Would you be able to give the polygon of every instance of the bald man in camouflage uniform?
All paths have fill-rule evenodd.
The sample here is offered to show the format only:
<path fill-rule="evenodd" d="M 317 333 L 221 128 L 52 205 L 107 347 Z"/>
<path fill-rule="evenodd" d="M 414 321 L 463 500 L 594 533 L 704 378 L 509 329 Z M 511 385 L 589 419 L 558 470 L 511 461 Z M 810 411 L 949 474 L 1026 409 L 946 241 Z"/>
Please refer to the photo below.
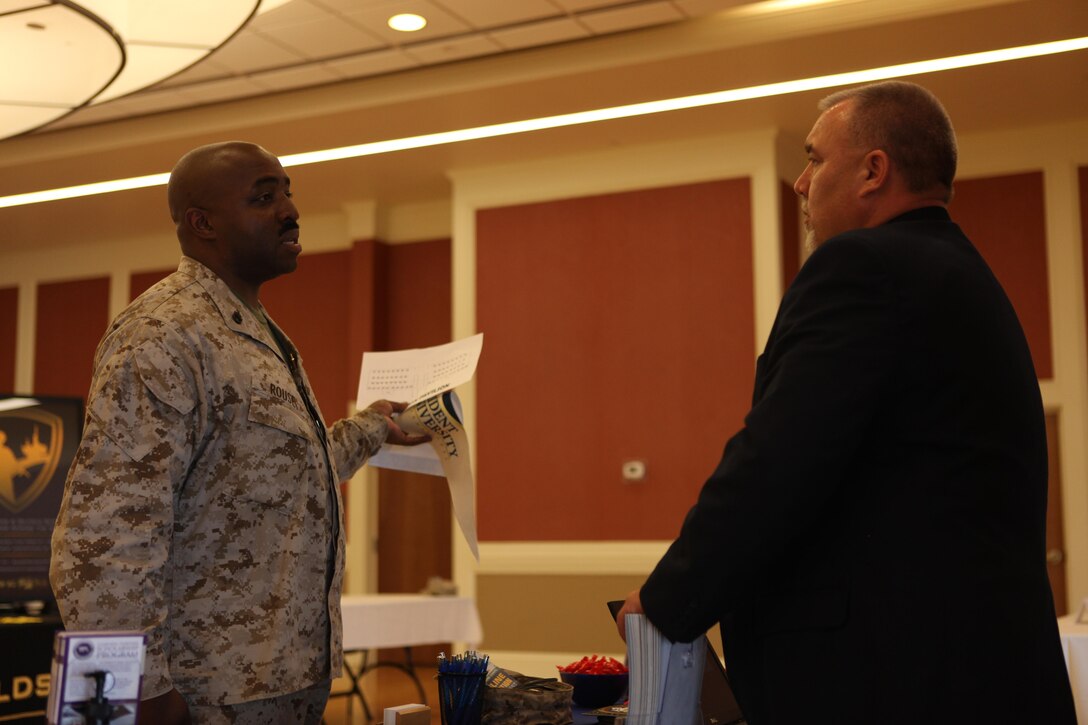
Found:
<path fill-rule="evenodd" d="M 338 482 L 349 477 L 387 441 L 415 445 L 427 438 L 406 435 L 390 417 L 405 406 L 383 400 L 327 429 L 294 345 L 266 314 L 258 299 L 260 284 L 297 267 L 299 228 L 289 180 L 277 159 L 259 146 L 232 141 L 199 148 L 182 157 L 171 176 L 168 198 L 184 256 L 177 271 L 147 291 L 114 321 L 98 348 L 82 443 L 69 475 L 54 535 L 51 581 L 68 630 L 137 629 L 148 635 L 141 723 L 320 723 L 332 679 L 342 671 L 340 601 L 344 556 L 344 538 Z"/>

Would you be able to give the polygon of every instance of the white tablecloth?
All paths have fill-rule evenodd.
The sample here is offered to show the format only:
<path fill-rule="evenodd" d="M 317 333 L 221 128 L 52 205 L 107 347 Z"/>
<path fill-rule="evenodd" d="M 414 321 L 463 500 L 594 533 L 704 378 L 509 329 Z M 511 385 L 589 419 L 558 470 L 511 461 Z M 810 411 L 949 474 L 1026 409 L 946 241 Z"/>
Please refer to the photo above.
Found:
<path fill-rule="evenodd" d="M 473 647 L 482 640 L 482 628 L 474 600 L 464 597 L 399 594 L 344 595 L 341 602 L 343 617 L 343 648 L 348 651 L 381 648 L 392 648 L 448 642 L 462 642 Z"/>
<path fill-rule="evenodd" d="M 1088 723 L 1088 624 L 1077 624 L 1075 615 L 1069 615 L 1058 619 L 1061 641 L 1074 697 L 1078 721 L 1082 723 Z"/>

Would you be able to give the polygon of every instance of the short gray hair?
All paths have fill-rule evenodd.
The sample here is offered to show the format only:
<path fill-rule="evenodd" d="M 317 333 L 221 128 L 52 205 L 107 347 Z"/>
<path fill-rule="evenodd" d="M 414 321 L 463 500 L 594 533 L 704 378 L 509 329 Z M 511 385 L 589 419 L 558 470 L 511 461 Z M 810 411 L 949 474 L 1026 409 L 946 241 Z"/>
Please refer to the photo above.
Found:
<path fill-rule="evenodd" d="M 883 149 L 902 173 L 910 191 L 917 193 L 943 190 L 945 202 L 950 201 L 957 163 L 957 142 L 950 118 L 939 100 L 927 89 L 912 83 L 901 81 L 887 81 L 840 91 L 825 97 L 817 106 L 822 112 L 842 102 L 854 101 L 849 130 L 855 142 L 870 149 Z"/>

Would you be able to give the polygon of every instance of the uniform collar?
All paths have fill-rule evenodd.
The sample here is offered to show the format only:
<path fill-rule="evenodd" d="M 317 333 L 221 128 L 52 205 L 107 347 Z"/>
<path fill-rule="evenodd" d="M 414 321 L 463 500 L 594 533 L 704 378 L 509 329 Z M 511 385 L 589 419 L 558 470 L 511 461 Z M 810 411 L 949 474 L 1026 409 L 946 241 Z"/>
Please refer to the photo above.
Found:
<path fill-rule="evenodd" d="M 217 308 L 226 326 L 236 332 L 247 335 L 270 348 L 279 358 L 284 359 L 280 346 L 270 335 L 270 331 L 257 316 L 214 271 L 191 257 L 182 256 L 178 271 L 194 278 Z M 261 305 L 260 310 L 270 327 L 276 325 Z M 280 331 L 284 340 L 289 339 Z"/>

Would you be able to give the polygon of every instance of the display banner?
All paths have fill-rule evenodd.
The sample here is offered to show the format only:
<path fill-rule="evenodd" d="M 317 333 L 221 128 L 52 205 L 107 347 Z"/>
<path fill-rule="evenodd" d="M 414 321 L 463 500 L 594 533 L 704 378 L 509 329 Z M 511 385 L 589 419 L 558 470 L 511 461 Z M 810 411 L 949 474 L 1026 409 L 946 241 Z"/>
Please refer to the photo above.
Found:
<path fill-rule="evenodd" d="M 0 652 L 5 653 L 0 658 L 0 723 L 7 725 L 14 723 L 21 725 L 40 725 L 45 722 L 46 706 L 51 684 L 51 667 L 54 637 L 57 630 L 61 629 L 60 618 L 55 616 L 33 617 L 20 616 L 16 617 L 0 617 Z"/>
<path fill-rule="evenodd" d="M 0 604 L 41 601 L 50 604 L 53 600 L 48 581 L 51 534 L 61 501 L 65 479 L 80 440 L 82 419 L 82 400 L 77 398 L 18 398 L 0 395 Z"/>

